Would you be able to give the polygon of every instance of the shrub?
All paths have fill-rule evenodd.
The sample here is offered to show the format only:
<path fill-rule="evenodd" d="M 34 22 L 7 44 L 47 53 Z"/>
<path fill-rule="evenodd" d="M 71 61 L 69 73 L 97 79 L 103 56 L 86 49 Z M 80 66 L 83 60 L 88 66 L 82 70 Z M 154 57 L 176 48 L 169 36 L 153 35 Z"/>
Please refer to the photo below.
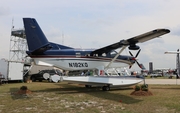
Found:
<path fill-rule="evenodd" d="M 141 90 L 144 91 L 148 91 L 148 85 L 147 84 L 143 84 L 142 86 L 141 84 Z"/>
<path fill-rule="evenodd" d="M 148 88 L 143 88 L 140 90 L 144 91 L 148 91 Z"/>
<path fill-rule="evenodd" d="M 141 88 L 148 88 L 148 85 L 147 84 L 143 84 L 142 86 L 141 84 Z"/>
<path fill-rule="evenodd" d="M 139 91 L 141 89 L 139 85 L 136 85 L 135 87 L 135 91 Z"/>
<path fill-rule="evenodd" d="M 20 90 L 27 90 L 28 89 L 27 86 L 22 86 L 21 85 Z"/>
<path fill-rule="evenodd" d="M 148 91 L 148 85 L 146 84 L 142 84 L 144 85 L 136 85 L 135 87 L 135 91 L 140 91 L 140 90 L 144 91 Z"/>

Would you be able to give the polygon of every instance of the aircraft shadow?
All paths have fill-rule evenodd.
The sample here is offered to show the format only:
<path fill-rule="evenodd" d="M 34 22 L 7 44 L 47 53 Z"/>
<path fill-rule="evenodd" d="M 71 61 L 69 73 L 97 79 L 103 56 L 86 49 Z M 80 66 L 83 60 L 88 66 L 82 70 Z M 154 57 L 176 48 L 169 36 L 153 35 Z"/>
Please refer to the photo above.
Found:
<path fill-rule="evenodd" d="M 85 93 L 92 96 L 103 99 L 105 99 L 113 101 L 119 102 L 121 101 L 122 103 L 129 104 L 137 103 L 141 101 L 143 100 L 136 99 L 130 96 L 130 94 L 128 95 L 124 95 L 119 93 L 122 90 L 130 90 L 133 88 L 123 88 L 119 89 L 115 88 L 117 89 L 114 88 L 109 91 L 102 91 L 100 87 L 85 88 L 84 86 L 77 86 L 69 84 L 60 84 L 61 88 L 50 88 L 43 90 L 37 91 L 40 92 L 56 92 L 58 94 L 72 94 Z M 120 91 L 117 93 L 113 93 L 115 92 L 113 91 Z"/>

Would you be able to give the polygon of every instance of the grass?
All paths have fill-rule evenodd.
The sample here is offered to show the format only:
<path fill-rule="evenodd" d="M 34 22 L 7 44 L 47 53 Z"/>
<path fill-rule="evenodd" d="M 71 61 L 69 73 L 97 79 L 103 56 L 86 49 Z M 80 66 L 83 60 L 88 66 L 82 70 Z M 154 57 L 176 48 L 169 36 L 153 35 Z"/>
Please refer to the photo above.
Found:
<path fill-rule="evenodd" d="M 82 85 L 68 84 L 64 82 L 60 83 L 35 82 L 34 82 L 32 83 L 16 83 L 4 84 L 0 86 L 0 113 L 35 113 L 33 112 L 42 113 L 120 113 L 118 112 L 125 113 L 180 113 L 180 85 L 149 85 L 150 89 L 154 96 L 134 96 L 129 94 L 135 90 L 131 87 L 118 89 L 111 89 L 111 91 L 103 91 L 99 88 L 95 88 L 87 89 Z M 31 94 L 23 95 L 16 94 L 21 86 L 27 86 L 32 92 Z"/>
<path fill-rule="evenodd" d="M 150 75 L 149 75 L 144 78 L 149 79 L 154 79 L 152 78 L 159 79 L 169 79 L 169 76 L 156 77 L 150 77 Z M 173 75 L 171 79 L 176 79 L 175 75 L 174 77 Z"/>

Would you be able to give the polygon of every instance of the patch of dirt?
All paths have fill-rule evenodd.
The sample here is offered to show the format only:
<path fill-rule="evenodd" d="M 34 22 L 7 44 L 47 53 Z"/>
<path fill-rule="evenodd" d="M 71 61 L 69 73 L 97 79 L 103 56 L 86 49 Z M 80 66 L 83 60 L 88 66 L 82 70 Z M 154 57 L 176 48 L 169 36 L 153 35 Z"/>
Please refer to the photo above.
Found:
<path fill-rule="evenodd" d="M 31 94 L 32 92 L 31 91 L 27 89 L 28 90 L 20 90 L 16 93 L 19 94 Z"/>
<path fill-rule="evenodd" d="M 134 91 L 129 95 L 142 96 L 149 96 L 153 95 L 151 91 L 143 91 L 139 90 L 141 91 Z"/>

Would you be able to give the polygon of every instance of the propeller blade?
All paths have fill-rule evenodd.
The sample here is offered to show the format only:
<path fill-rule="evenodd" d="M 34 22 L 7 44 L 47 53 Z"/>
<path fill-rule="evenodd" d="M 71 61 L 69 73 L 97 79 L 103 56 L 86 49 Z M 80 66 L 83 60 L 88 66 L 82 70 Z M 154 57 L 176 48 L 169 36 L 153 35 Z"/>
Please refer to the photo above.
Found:
<path fill-rule="evenodd" d="M 137 60 L 135 60 L 139 67 L 142 69 L 142 65 L 140 64 L 139 63 Z"/>
<path fill-rule="evenodd" d="M 130 64 L 129 69 L 131 69 L 132 65 L 131 66 Z"/>
<path fill-rule="evenodd" d="M 130 52 L 132 51 L 129 51 L 130 55 L 132 56 L 134 55 Z"/>
<path fill-rule="evenodd" d="M 135 57 L 136 58 L 138 56 L 141 50 L 140 48 Z"/>

